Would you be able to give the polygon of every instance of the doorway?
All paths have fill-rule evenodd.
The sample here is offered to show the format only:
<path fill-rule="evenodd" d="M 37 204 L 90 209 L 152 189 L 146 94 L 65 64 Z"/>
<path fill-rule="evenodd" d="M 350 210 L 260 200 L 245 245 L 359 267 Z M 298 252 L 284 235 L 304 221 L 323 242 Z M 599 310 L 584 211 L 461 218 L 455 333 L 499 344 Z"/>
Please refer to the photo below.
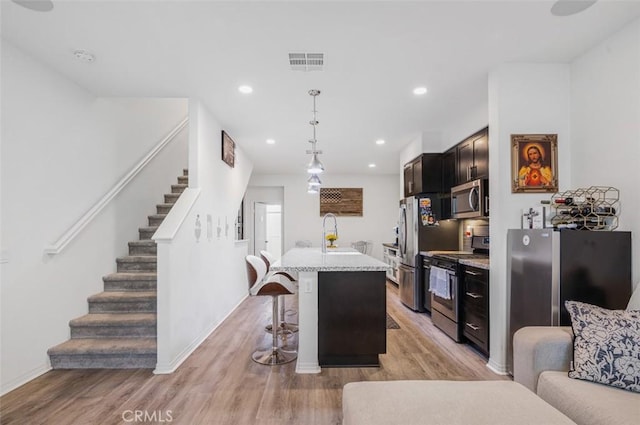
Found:
<path fill-rule="evenodd" d="M 250 239 L 249 248 L 250 253 L 260 256 L 260 250 L 266 250 L 279 259 L 283 252 L 283 222 L 284 218 L 283 213 L 283 187 L 253 187 L 249 186 L 244 199 L 245 217 L 247 217 L 245 230 L 247 239 Z"/>
<path fill-rule="evenodd" d="M 281 210 L 282 208 L 280 204 L 268 204 L 261 202 L 256 202 L 254 206 L 254 252 L 258 253 L 262 250 L 268 251 L 276 258 L 280 258 L 282 251 L 282 217 Z"/>

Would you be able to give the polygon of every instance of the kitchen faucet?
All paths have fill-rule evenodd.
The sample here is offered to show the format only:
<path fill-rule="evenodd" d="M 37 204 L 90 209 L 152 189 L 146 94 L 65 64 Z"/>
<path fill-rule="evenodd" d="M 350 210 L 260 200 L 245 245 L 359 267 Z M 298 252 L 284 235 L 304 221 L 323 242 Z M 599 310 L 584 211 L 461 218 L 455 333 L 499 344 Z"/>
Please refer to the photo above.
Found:
<path fill-rule="evenodd" d="M 323 220 L 323 233 L 322 238 L 323 238 L 321 246 L 322 246 L 322 252 L 325 253 L 327 252 L 326 243 L 326 220 L 328 217 L 332 217 L 334 222 L 334 230 L 333 232 L 337 240 L 338 234 L 337 223 L 337 219 L 335 215 L 332 213 L 328 213 L 324 215 Z"/>

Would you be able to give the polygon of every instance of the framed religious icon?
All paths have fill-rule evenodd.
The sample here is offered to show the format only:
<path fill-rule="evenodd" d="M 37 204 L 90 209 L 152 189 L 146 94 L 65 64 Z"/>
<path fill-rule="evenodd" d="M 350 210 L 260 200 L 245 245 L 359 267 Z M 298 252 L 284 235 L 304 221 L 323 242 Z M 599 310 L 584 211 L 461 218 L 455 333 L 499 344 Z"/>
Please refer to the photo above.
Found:
<path fill-rule="evenodd" d="M 222 131 L 222 160 L 226 163 L 233 168 L 235 160 L 235 143 L 225 131 Z"/>
<path fill-rule="evenodd" d="M 512 161 L 512 193 L 545 192 L 558 192 L 557 147 L 557 134 L 511 134 L 512 147 L 511 151 Z"/>

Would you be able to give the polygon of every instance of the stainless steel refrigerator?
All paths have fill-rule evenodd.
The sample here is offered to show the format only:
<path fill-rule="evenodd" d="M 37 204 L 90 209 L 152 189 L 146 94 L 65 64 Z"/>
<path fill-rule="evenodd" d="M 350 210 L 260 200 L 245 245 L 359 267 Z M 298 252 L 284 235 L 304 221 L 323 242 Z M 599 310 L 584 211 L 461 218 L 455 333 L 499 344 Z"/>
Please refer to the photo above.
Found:
<path fill-rule="evenodd" d="M 400 262 L 398 268 L 398 281 L 400 298 L 403 304 L 415 311 L 424 311 L 424 288 L 422 280 L 422 262 L 419 252 L 437 250 L 457 250 L 459 245 L 458 224 L 457 220 L 447 220 L 439 221 L 441 210 L 441 202 L 438 194 L 424 194 L 414 197 L 406 198 L 400 201 L 399 228 L 398 237 Z"/>
<path fill-rule="evenodd" d="M 631 232 L 571 230 L 554 231 L 550 229 L 508 229 L 507 242 L 508 262 L 507 267 L 509 310 L 509 327 L 508 360 L 509 372 L 513 374 L 513 334 L 519 329 L 526 326 L 571 326 L 570 317 L 564 305 L 565 300 L 580 301 L 610 309 L 625 309 L 631 294 Z"/>

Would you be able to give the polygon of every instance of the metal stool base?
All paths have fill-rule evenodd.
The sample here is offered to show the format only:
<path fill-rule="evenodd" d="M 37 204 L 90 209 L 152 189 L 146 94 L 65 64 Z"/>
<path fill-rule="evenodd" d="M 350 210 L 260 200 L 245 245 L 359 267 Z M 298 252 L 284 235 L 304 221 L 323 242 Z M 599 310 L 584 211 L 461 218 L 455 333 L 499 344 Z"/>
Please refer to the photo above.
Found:
<path fill-rule="evenodd" d="M 285 351 L 280 348 L 275 349 L 277 350 L 270 349 L 262 350 L 258 350 L 253 353 L 252 358 L 257 363 L 265 365 L 278 365 L 287 363 L 291 362 L 297 358 L 297 352 Z"/>
<path fill-rule="evenodd" d="M 277 332 L 279 334 L 283 332 L 293 333 L 298 332 L 298 325 L 293 323 L 280 323 Z M 265 325 L 265 330 L 268 334 L 272 332 L 272 325 Z"/>

